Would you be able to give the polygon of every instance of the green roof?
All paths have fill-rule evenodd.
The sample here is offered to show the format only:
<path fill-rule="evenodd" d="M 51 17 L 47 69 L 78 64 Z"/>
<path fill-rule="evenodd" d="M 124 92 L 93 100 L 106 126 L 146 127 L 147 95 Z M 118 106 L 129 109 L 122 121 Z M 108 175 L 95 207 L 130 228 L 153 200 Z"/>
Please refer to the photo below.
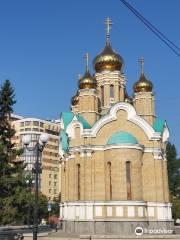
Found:
<path fill-rule="evenodd" d="M 164 129 L 165 121 L 166 120 L 159 119 L 157 118 L 154 122 L 152 128 L 153 126 L 153 129 L 157 132 L 158 132 L 162 133 Z"/>
<path fill-rule="evenodd" d="M 63 112 L 61 114 L 61 118 L 62 118 L 64 125 L 65 130 L 67 126 L 70 122 L 71 122 L 74 116 L 75 115 L 71 112 Z"/>
<path fill-rule="evenodd" d="M 71 112 L 63 112 L 62 114 L 61 112 L 61 117 L 63 121 L 64 125 L 64 129 L 66 129 L 68 125 L 72 120 L 74 116 L 76 116 L 78 121 L 82 123 L 84 129 L 90 129 L 91 127 L 91 125 L 79 114 L 76 115 Z"/>
<path fill-rule="evenodd" d="M 67 135 L 64 130 L 61 130 L 60 133 L 60 143 L 61 141 L 63 151 L 67 152 L 69 148 L 68 136 Z"/>
<path fill-rule="evenodd" d="M 91 127 L 91 125 L 79 114 L 77 115 L 76 116 L 79 122 L 80 121 L 82 124 L 84 129 L 90 129 Z"/>
<path fill-rule="evenodd" d="M 118 131 L 120 132 L 117 132 L 110 137 L 107 143 L 108 144 L 110 145 L 115 144 L 138 144 L 138 142 L 136 138 L 131 134 L 127 132 L 123 131 Z"/>

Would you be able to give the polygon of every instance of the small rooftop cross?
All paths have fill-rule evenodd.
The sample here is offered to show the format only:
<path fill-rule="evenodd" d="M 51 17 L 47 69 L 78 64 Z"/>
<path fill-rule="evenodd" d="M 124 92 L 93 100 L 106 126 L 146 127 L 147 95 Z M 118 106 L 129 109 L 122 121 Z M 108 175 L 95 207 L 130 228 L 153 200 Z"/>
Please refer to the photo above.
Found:
<path fill-rule="evenodd" d="M 141 70 L 141 74 L 144 74 L 144 59 L 142 55 L 138 61 L 140 64 Z"/>
<path fill-rule="evenodd" d="M 86 71 L 90 70 L 89 69 L 89 53 L 87 52 L 84 57 L 85 61 Z"/>
<path fill-rule="evenodd" d="M 110 33 L 110 29 L 111 29 L 112 22 L 108 16 L 105 21 L 106 31 L 106 39 L 109 40 Z"/>

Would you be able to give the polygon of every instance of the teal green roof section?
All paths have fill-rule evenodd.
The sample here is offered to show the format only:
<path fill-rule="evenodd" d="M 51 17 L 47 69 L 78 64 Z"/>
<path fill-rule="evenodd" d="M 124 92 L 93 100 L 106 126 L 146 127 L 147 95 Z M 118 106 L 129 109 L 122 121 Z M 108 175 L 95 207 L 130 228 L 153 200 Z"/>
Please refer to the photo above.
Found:
<path fill-rule="evenodd" d="M 74 116 L 75 115 L 71 112 L 62 112 L 61 114 L 61 118 L 62 118 L 64 125 L 65 130 L 68 125 L 72 120 Z"/>
<path fill-rule="evenodd" d="M 74 116 L 76 116 L 78 121 L 82 123 L 84 129 L 90 129 L 91 127 L 91 125 L 79 114 L 75 115 L 71 112 L 62 112 L 61 115 L 61 117 L 63 121 L 64 125 L 64 129 L 66 129 L 68 125 L 72 120 Z"/>
<path fill-rule="evenodd" d="M 123 131 L 118 131 L 120 132 L 117 132 L 110 137 L 107 143 L 108 145 L 119 144 L 138 144 L 138 142 L 136 138 L 131 134 L 127 132 Z"/>
<path fill-rule="evenodd" d="M 158 132 L 162 133 L 164 129 L 165 121 L 166 120 L 159 119 L 157 118 L 154 122 L 152 128 L 153 126 L 153 129 L 157 132 Z"/>
<path fill-rule="evenodd" d="M 82 124 L 84 129 L 90 129 L 91 127 L 91 126 L 79 113 L 77 116 L 76 114 L 78 121 L 80 121 Z"/>
<path fill-rule="evenodd" d="M 69 144 L 68 137 L 64 130 L 61 130 L 60 133 L 60 143 L 61 141 L 63 151 L 67 152 L 69 148 Z"/>

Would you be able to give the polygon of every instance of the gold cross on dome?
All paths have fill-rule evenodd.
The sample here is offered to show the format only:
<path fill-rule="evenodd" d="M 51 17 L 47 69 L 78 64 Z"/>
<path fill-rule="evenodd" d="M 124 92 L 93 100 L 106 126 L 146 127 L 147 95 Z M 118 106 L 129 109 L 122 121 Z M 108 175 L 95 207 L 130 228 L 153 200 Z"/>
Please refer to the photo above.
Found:
<path fill-rule="evenodd" d="M 144 59 L 142 55 L 138 61 L 140 64 L 141 70 L 141 74 L 145 73 L 144 72 Z"/>
<path fill-rule="evenodd" d="M 109 39 L 111 26 L 112 26 L 112 22 L 108 16 L 105 21 L 106 31 L 106 38 Z"/>
<path fill-rule="evenodd" d="M 86 71 L 88 71 L 89 67 L 89 53 L 87 52 L 84 57 L 85 61 Z"/>

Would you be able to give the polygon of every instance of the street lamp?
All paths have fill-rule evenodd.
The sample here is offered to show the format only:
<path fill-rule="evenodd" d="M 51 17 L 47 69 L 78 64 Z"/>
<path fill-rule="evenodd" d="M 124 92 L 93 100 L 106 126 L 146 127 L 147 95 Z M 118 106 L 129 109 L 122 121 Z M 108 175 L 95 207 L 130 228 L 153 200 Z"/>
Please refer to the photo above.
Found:
<path fill-rule="evenodd" d="M 33 180 L 31 175 L 27 175 L 26 178 L 25 183 L 26 181 L 26 186 L 27 188 L 29 193 L 31 194 L 32 188 L 33 187 L 35 183 L 34 178 Z M 30 222 L 30 212 L 31 206 L 29 202 L 28 207 L 27 221 L 27 225 L 30 226 L 31 225 Z"/>
<path fill-rule="evenodd" d="M 29 147 L 28 145 L 30 144 L 31 140 L 31 136 L 29 135 L 24 135 L 22 138 L 22 142 L 25 147 L 28 151 L 32 151 L 36 153 L 36 160 L 34 166 L 34 167 L 32 170 L 35 175 L 35 199 L 34 212 L 34 216 L 33 235 L 33 240 L 37 240 L 38 226 L 38 222 L 39 204 L 39 193 L 38 195 L 39 189 L 39 175 L 41 172 L 41 167 L 39 159 L 41 158 L 42 154 L 42 152 L 48 140 L 48 136 L 46 133 L 42 133 L 39 138 L 39 139 L 38 143 L 37 141 L 34 147 Z"/>

